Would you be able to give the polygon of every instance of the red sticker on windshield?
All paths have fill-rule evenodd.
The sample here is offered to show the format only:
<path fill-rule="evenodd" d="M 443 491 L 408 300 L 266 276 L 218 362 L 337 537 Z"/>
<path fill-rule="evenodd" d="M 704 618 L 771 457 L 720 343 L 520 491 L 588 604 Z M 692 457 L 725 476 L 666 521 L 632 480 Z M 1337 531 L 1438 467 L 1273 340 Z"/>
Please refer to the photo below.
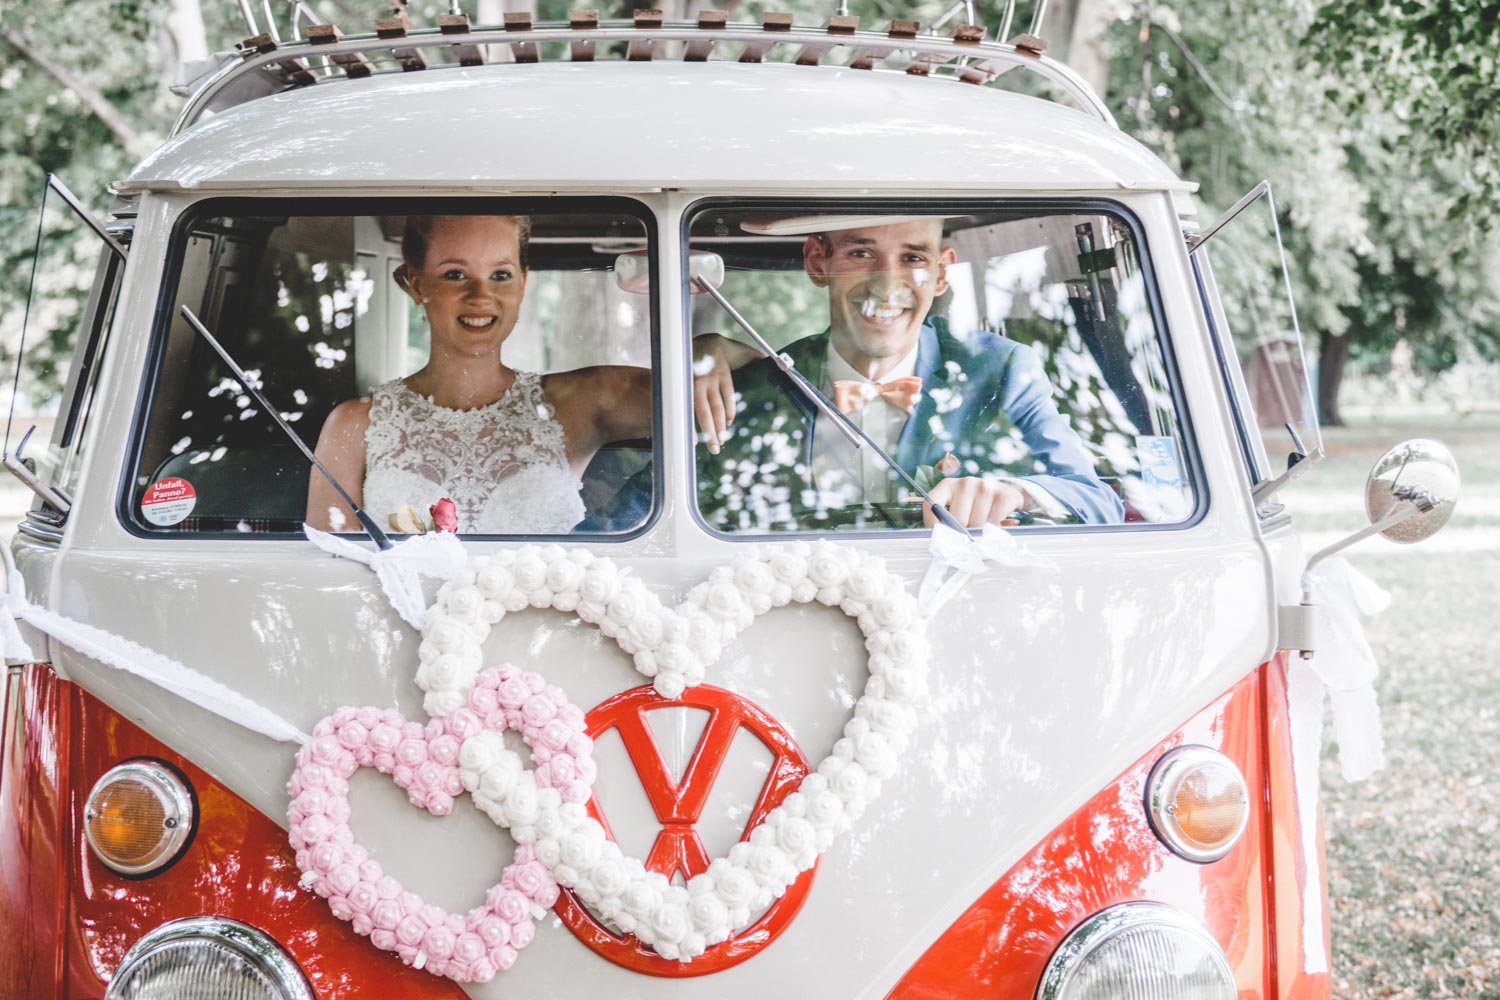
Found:
<path fill-rule="evenodd" d="M 196 503 L 196 493 L 190 482 L 178 477 L 170 477 L 153 483 L 146 489 L 141 502 L 143 516 L 150 523 L 157 526 L 169 526 L 177 524 L 189 516 Z"/>

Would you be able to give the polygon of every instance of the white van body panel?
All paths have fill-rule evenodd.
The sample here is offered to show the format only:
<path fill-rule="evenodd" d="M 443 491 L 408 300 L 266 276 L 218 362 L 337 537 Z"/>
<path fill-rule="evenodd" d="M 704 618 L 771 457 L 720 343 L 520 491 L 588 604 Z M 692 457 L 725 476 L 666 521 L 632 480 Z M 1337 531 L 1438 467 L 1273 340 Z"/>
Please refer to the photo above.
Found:
<path fill-rule="evenodd" d="M 376 186 L 409 192 L 459 186 L 467 192 L 528 191 L 611 192 L 679 187 L 740 192 L 747 187 L 817 191 L 874 188 L 946 192 L 968 189 L 1047 191 L 1173 189 L 1185 186 L 1142 144 L 1091 116 L 1041 99 L 949 81 L 827 66 L 625 63 L 498 65 L 328 83 L 264 98 L 211 117 L 164 144 L 134 171 L 122 189 L 259 190 L 311 191 Z M 651 109 L 630 104 L 646 94 L 672 97 Z M 868 121 L 873 107 L 890 109 L 877 126 Z"/>
<path fill-rule="evenodd" d="M 1273 646 L 1270 575 L 1169 194 L 1177 180 L 1137 143 L 1087 117 L 1038 101 L 961 86 L 835 69 L 654 65 L 492 67 L 322 86 L 259 101 L 211 119 L 168 144 L 132 177 L 134 187 L 253 194 L 277 189 L 454 194 L 549 187 L 568 194 L 607 189 L 598 163 L 558 136 L 559 121 L 606 157 L 622 192 L 692 181 L 689 191 L 641 196 L 659 215 L 664 494 L 659 520 L 639 539 L 592 547 L 629 567 L 669 602 L 747 544 L 711 536 L 693 517 L 685 339 L 677 246 L 681 211 L 704 195 L 869 190 L 989 194 L 1016 188 L 1069 190 L 1117 200 L 1143 224 L 1197 451 L 1201 515 L 1192 525 L 1022 534 L 1026 548 L 1052 565 L 977 577 L 934 623 L 931 697 L 900 771 L 853 830 L 823 857 L 806 906 L 781 939 L 751 961 L 708 977 L 670 981 L 634 974 L 593 955 L 550 915 L 514 969 L 470 992 L 474 997 L 535 996 L 567 983 L 573 997 L 758 998 L 775 986 L 801 996 L 880 997 L 969 904 L 1044 835 L 1153 744 L 1267 658 Z M 305 729 L 343 705 L 398 706 L 410 719 L 424 718 L 414 675 L 418 636 L 391 611 L 370 572 L 297 541 L 139 538 L 123 528 L 115 508 L 150 344 L 139 325 L 154 314 L 171 227 L 193 198 L 158 192 L 144 196 L 119 314 L 136 328 L 113 338 L 92 430 L 91 460 L 50 585 L 55 609 L 156 649 L 236 689 Z M 750 628 L 709 672 L 709 682 L 745 694 L 786 725 L 814 763 L 828 752 L 865 681 L 864 650 L 855 626 L 830 609 L 789 607 Z M 283 825 L 294 749 L 246 732 L 133 678 L 58 648 L 57 668 L 194 762 Z M 354 828 L 386 867 L 432 901 L 454 909 L 475 904 L 508 859 L 508 838 L 470 808 L 444 821 L 418 814 L 383 778 L 356 783 Z M 526 611 L 497 626 L 486 649 L 558 683 L 585 709 L 642 680 L 608 639 L 564 614 Z M 601 795 L 627 848 L 644 853 L 655 820 L 621 788 L 630 781 L 601 748 Z M 928 564 L 924 537 L 854 538 L 916 586 Z M 654 93 L 681 89 L 681 109 L 657 117 L 611 113 L 608 104 L 649 72 Z M 717 802 L 705 840 L 712 854 L 727 849 L 734 802 Z M 894 114 L 878 129 L 852 125 L 872 101 L 887 101 Z M 525 112 L 536 72 L 548 73 L 548 106 Z M 318 129 L 298 124 L 316 109 Z"/>

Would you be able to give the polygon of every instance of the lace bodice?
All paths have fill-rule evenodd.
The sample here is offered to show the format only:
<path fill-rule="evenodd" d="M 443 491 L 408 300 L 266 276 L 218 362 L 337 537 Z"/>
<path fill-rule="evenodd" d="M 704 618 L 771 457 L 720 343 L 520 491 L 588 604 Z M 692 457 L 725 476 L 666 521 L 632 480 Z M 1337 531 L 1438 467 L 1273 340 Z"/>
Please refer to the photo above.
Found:
<path fill-rule="evenodd" d="M 562 430 L 544 396 L 538 374 L 518 372 L 513 386 L 496 402 L 467 411 L 440 407 L 429 398 L 413 392 L 399 379 L 373 388 L 366 436 L 366 471 L 363 496 L 365 508 L 383 527 L 389 515 L 408 505 L 425 519 L 431 506 L 445 496 L 455 503 L 460 532 L 491 534 L 560 534 L 569 532 L 585 515 L 580 483 L 567 462 Z"/>

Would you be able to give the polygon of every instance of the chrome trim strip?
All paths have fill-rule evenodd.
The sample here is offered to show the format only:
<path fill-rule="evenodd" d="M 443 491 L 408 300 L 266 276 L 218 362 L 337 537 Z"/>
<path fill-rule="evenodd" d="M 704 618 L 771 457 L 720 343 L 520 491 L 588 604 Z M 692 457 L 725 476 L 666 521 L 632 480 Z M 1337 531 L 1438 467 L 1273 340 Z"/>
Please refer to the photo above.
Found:
<path fill-rule="evenodd" d="M 28 517 L 18 523 L 17 528 L 18 532 L 34 539 L 51 544 L 60 544 L 63 540 L 63 529 L 39 522 Z"/>

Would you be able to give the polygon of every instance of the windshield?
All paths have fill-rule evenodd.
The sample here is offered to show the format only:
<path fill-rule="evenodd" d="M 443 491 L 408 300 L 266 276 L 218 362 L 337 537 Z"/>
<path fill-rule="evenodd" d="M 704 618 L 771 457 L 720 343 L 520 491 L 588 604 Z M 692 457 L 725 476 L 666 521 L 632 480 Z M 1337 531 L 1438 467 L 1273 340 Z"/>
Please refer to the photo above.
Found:
<path fill-rule="evenodd" d="M 1196 507 L 1184 433 L 1134 231 L 1123 214 L 1102 208 L 918 212 L 897 204 L 864 211 L 715 207 L 697 212 L 690 224 L 692 248 L 724 259 L 722 293 L 748 323 L 878 446 L 862 445 L 769 360 L 753 361 L 734 374 L 740 397 L 731 433 L 720 449 L 699 446 L 698 509 L 710 526 L 727 532 L 915 529 L 929 522 L 907 479 L 913 479 L 971 527 L 987 522 L 1020 527 L 1182 522 Z M 750 344 L 755 341 L 709 296 L 694 296 L 693 333 L 719 331 Z"/>
<path fill-rule="evenodd" d="M 637 205 L 615 199 L 553 199 L 526 203 L 472 200 L 367 202 L 343 208 L 326 200 L 216 202 L 204 205 L 180 227 L 172 262 L 173 283 L 125 515 L 141 533 L 250 535 L 299 532 L 304 521 L 324 530 L 359 531 L 350 510 L 181 313 L 190 308 L 381 529 L 414 534 L 449 526 L 465 534 L 515 536 L 629 533 L 643 526 L 655 504 L 653 306 L 648 267 L 640 290 L 621 289 L 612 272 L 618 254 L 651 255 L 648 221 Z"/>

